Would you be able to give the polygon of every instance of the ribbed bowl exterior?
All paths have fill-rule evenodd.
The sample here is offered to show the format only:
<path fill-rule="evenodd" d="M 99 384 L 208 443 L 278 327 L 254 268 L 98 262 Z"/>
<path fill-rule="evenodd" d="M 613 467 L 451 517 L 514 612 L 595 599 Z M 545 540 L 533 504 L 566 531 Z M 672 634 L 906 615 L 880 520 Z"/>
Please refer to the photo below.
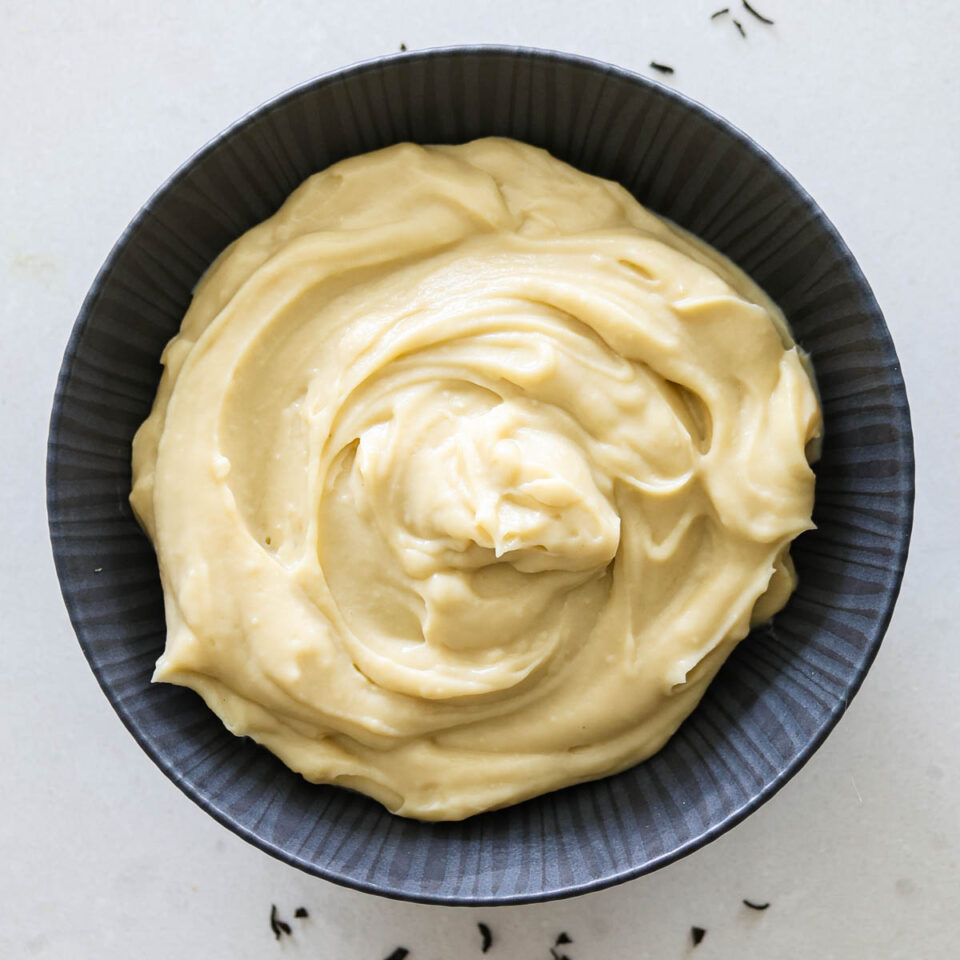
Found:
<path fill-rule="evenodd" d="M 113 707 L 147 753 L 184 792 L 225 825 L 277 857 L 327 879 L 386 896 L 458 904 L 521 902 L 582 893 L 653 870 L 714 838 L 769 798 L 810 756 L 843 713 L 876 653 L 899 590 L 911 528 L 914 466 L 909 412 L 897 356 L 876 301 L 847 247 L 812 199 L 770 156 L 726 122 L 661 85 L 605 64 L 530 48 L 463 47 L 385 58 L 321 77 L 264 104 L 207 145 L 161 187 L 122 234 L 85 300 L 66 350 L 51 417 L 47 474 L 50 533 L 63 596 L 83 650 Z M 814 363 L 824 404 L 825 442 L 818 471 L 814 531 L 802 536 L 793 548 L 801 586 L 772 625 L 752 634 L 731 657 L 692 716 L 659 754 L 627 772 L 453 824 L 426 824 L 397 818 L 363 795 L 307 783 L 249 740 L 232 737 L 192 691 L 148 682 L 164 641 L 162 597 L 154 553 L 129 509 L 131 438 L 150 408 L 159 376 L 159 352 L 178 328 L 197 280 L 226 244 L 273 212 L 302 179 L 340 159 L 397 142 L 459 142 L 494 133 L 534 143 L 583 170 L 617 180 L 651 208 L 680 224 L 731 257 L 776 299 Z"/>

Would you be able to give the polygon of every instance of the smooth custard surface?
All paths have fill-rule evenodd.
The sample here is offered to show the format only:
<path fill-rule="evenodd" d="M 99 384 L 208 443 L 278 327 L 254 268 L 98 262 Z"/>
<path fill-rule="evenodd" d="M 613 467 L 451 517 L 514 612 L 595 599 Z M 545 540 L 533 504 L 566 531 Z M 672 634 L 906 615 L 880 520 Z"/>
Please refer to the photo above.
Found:
<path fill-rule="evenodd" d="M 275 215 L 236 240 L 203 276 L 179 332 L 168 345 L 155 406 L 135 438 L 131 502 L 157 550 L 166 603 L 167 641 L 154 678 L 196 689 L 232 732 L 252 737 L 310 780 L 352 786 L 406 817 L 452 820 L 626 768 L 658 751 L 694 707 L 719 667 L 750 626 L 779 610 L 795 585 L 788 552 L 792 539 L 810 527 L 815 480 L 805 452 L 821 431 L 817 394 L 780 312 L 755 284 L 718 253 L 647 211 L 626 191 L 517 141 L 486 139 L 458 146 L 400 145 L 346 160 L 306 180 Z"/>

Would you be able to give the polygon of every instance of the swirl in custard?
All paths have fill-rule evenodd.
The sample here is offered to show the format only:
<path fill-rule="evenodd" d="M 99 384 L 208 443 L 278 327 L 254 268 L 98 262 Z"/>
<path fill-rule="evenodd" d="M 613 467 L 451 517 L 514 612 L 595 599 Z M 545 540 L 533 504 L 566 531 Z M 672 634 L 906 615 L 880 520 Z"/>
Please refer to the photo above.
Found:
<path fill-rule="evenodd" d="M 792 539 L 810 527 L 815 479 L 806 456 L 822 425 L 814 384 L 777 308 L 742 272 L 710 248 L 647 211 L 628 192 L 514 140 L 486 139 L 459 146 L 397 146 L 343 161 L 305 181 L 276 214 L 236 240 L 209 269 L 163 359 L 165 369 L 151 415 L 134 440 L 132 504 L 156 547 L 165 595 L 168 639 L 154 678 L 195 688 L 233 733 L 254 738 L 311 781 L 346 785 L 375 797 L 397 814 L 425 819 L 456 819 L 627 768 L 658 750 L 688 715 L 735 644 L 784 604 L 795 584 L 788 551 Z"/>

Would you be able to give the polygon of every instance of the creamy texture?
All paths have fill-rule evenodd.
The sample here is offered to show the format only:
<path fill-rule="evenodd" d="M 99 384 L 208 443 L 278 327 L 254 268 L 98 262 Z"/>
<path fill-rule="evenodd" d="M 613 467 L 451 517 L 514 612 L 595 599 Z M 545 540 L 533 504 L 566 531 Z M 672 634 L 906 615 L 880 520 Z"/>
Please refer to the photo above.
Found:
<path fill-rule="evenodd" d="M 659 749 L 693 708 L 718 668 L 752 624 L 778 611 L 795 585 L 787 550 L 792 539 L 811 526 L 814 478 L 804 451 L 821 429 L 817 395 L 782 317 L 766 296 L 726 259 L 648 212 L 619 186 L 578 172 L 535 147 L 489 138 L 460 146 L 399 146 L 346 160 L 307 180 L 275 215 L 231 244 L 202 279 L 178 335 L 168 344 L 155 407 L 134 441 L 132 506 L 156 546 L 166 602 L 167 642 L 154 679 L 193 687 L 234 733 L 251 736 L 310 780 L 353 786 L 407 817 L 455 819 L 628 767 Z"/>

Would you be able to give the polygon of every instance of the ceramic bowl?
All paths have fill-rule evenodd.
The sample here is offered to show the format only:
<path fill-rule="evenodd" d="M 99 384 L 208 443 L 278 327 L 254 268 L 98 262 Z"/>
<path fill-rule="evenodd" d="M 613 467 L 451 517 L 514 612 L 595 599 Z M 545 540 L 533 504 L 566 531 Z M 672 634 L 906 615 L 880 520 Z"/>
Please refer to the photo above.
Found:
<path fill-rule="evenodd" d="M 875 656 L 896 599 L 907 553 L 914 491 L 911 426 L 897 355 L 872 292 L 845 244 L 815 202 L 777 162 L 731 124 L 662 85 L 610 65 L 533 49 L 461 47 L 390 57 L 349 67 L 294 88 L 248 114 L 200 150 L 162 185 L 119 238 L 84 302 L 65 353 L 52 413 L 48 453 L 48 508 L 54 555 L 66 605 L 84 653 L 109 700 L 139 744 L 184 793 L 237 834 L 300 869 L 365 891 L 414 900 L 460 904 L 523 902 L 581 893 L 643 874 L 694 850 L 740 821 L 781 787 L 813 753 L 845 710 Z M 160 350 L 177 329 L 199 277 L 228 242 L 273 213 L 302 179 L 340 159 L 400 141 L 457 142 L 494 134 L 531 142 L 582 169 L 621 182 L 642 202 L 715 246 L 745 269 L 780 304 L 817 371 L 825 418 L 824 452 L 817 468 L 815 530 L 800 537 L 793 551 L 801 584 L 783 612 L 739 645 L 694 713 L 658 755 L 623 773 L 454 824 L 428 824 L 397 818 L 373 801 L 343 789 L 309 784 L 252 741 L 231 736 L 195 693 L 149 682 L 164 641 L 162 597 L 154 553 L 128 508 L 131 438 L 150 408 L 160 372 Z"/>

